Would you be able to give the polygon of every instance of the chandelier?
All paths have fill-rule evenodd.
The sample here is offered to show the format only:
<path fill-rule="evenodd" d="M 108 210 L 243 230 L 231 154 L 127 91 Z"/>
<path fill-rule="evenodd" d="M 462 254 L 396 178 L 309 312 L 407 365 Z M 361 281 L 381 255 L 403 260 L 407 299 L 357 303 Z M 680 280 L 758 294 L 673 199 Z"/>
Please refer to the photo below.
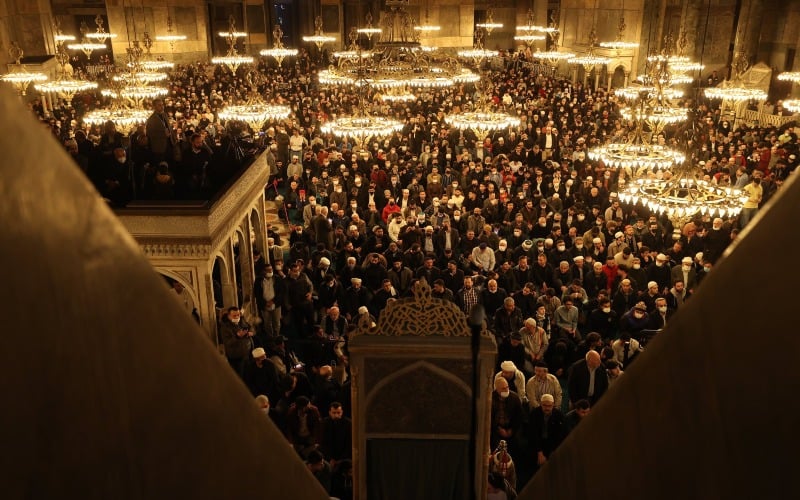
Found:
<path fill-rule="evenodd" d="M 314 35 L 307 36 L 303 36 L 303 39 L 305 42 L 314 43 L 319 51 L 321 51 L 324 44 L 327 43 L 331 43 L 336 41 L 335 37 L 324 35 L 323 30 L 323 22 L 322 17 L 318 15 L 315 19 L 314 23 L 315 29 Z"/>
<path fill-rule="evenodd" d="M 783 72 L 778 75 L 776 79 L 783 81 L 790 81 L 796 83 L 800 83 L 800 72 Z"/>
<path fill-rule="evenodd" d="M 117 107 L 119 108 L 101 109 L 94 110 L 85 114 L 82 118 L 84 123 L 91 126 L 98 125 L 102 125 L 109 121 L 113 122 L 118 130 L 127 135 L 133 131 L 140 125 L 145 123 L 152 112 L 144 109 Z"/>
<path fill-rule="evenodd" d="M 451 113 L 445 117 L 446 122 L 451 126 L 460 130 L 473 130 L 481 139 L 491 133 L 506 130 L 510 127 L 516 127 L 520 125 L 520 120 L 516 117 L 503 112 L 499 112 L 487 110 L 479 110 L 477 111 L 468 111 L 457 113 Z"/>
<path fill-rule="evenodd" d="M 653 58 L 649 64 L 647 79 L 652 82 L 652 86 L 631 86 L 615 91 L 616 95 L 621 96 L 631 101 L 631 105 L 620 110 L 623 118 L 634 123 L 634 129 L 625 142 L 613 142 L 588 150 L 589 159 L 601 161 L 609 167 L 629 169 L 635 173 L 640 169 L 658 170 L 670 168 L 685 163 L 685 155 L 681 152 L 660 144 L 653 144 L 651 138 L 657 136 L 665 126 L 688 119 L 686 111 L 669 105 L 665 92 L 669 90 L 662 85 L 664 80 L 668 81 L 668 74 L 665 78 L 666 65 L 663 61 Z"/>
<path fill-rule="evenodd" d="M 1 77 L 0 80 L 13 85 L 20 95 L 25 96 L 28 88 L 31 83 L 47 81 L 48 77 L 44 73 L 36 72 L 29 72 L 21 62 L 24 53 L 20 46 L 16 42 L 12 42 L 8 52 L 11 58 L 15 62 L 12 69 Z"/>
<path fill-rule="evenodd" d="M 691 169 L 680 170 L 674 177 L 666 179 L 650 178 L 636 180 L 618 194 L 620 201 L 624 203 L 639 204 L 646 207 L 653 212 L 667 215 L 670 219 L 684 222 L 698 214 L 707 215 L 714 217 L 734 217 L 740 213 L 747 197 L 741 190 L 729 187 L 719 187 L 692 174 Z"/>
<path fill-rule="evenodd" d="M 109 33 L 105 31 L 103 18 L 98 14 L 95 18 L 95 22 L 97 29 L 95 32 L 87 33 L 84 35 L 86 39 L 95 40 L 103 45 L 109 39 L 113 39 L 117 37 L 117 35 L 113 33 Z"/>
<path fill-rule="evenodd" d="M 618 53 L 623 50 L 633 49 L 639 47 L 639 42 L 624 41 L 624 33 L 626 28 L 626 24 L 624 18 L 624 0 L 622 3 L 622 8 L 618 24 L 618 30 L 616 38 L 614 41 L 602 42 L 599 44 L 601 47 L 615 49 Z"/>
<path fill-rule="evenodd" d="M 533 54 L 534 58 L 542 60 L 548 63 L 554 67 L 558 65 L 561 61 L 570 60 L 577 56 L 573 53 L 565 52 L 560 52 L 557 50 L 552 50 L 550 51 L 538 51 Z"/>
<path fill-rule="evenodd" d="M 431 24 L 430 21 L 429 0 L 426 0 L 425 5 L 425 22 L 419 25 L 414 25 L 414 30 L 420 32 L 437 32 L 441 30 L 441 26 Z"/>
<path fill-rule="evenodd" d="M 298 49 L 291 49 L 284 46 L 282 40 L 283 36 L 283 32 L 279 24 L 276 24 L 273 30 L 274 47 L 270 49 L 264 49 L 260 51 L 260 55 L 264 56 L 273 57 L 277 62 L 280 67 L 285 57 L 295 57 L 298 53 Z"/>
<path fill-rule="evenodd" d="M 783 107 L 788 110 L 794 113 L 800 113 L 800 99 L 791 99 L 783 101 Z"/>
<path fill-rule="evenodd" d="M 737 106 L 748 101 L 763 101 L 767 99 L 767 92 L 748 84 L 745 80 L 745 75 L 749 66 L 749 62 L 746 54 L 740 49 L 732 60 L 731 69 L 732 78 L 724 81 L 718 86 L 705 89 L 705 96 L 710 99 L 722 100 L 724 105 L 725 101 L 733 103 Z"/>
<path fill-rule="evenodd" d="M 541 33 L 544 28 L 535 24 L 535 16 L 532 8 L 529 8 L 526 15 L 526 24 L 516 26 L 517 31 L 521 32 L 521 34 L 515 35 L 513 39 L 525 43 L 529 48 L 534 42 L 544 40 L 548 37 L 543 34 L 536 34 Z"/>
<path fill-rule="evenodd" d="M 391 89 L 380 95 L 380 99 L 385 102 L 396 103 L 402 103 L 415 101 L 418 97 L 406 89 L 401 89 L 397 88 L 395 89 Z"/>
<path fill-rule="evenodd" d="M 629 85 L 631 86 L 615 89 L 614 93 L 618 97 L 629 100 L 637 100 L 642 97 L 642 93 L 649 99 L 656 98 L 658 90 L 655 86 L 639 85 Z M 673 88 L 662 88 L 661 91 L 665 99 L 681 99 L 684 95 L 684 90 Z"/>
<path fill-rule="evenodd" d="M 219 118 L 224 121 L 232 120 L 244 122 L 250 126 L 252 130 L 257 131 L 261 129 L 266 122 L 276 120 L 287 118 L 291 112 L 288 106 L 278 105 L 271 105 L 260 102 L 250 102 L 240 105 L 233 105 L 227 106 L 219 112 Z"/>
<path fill-rule="evenodd" d="M 173 23 L 169 7 L 168 6 L 167 19 L 167 29 L 166 34 L 156 36 L 157 41 L 165 42 L 169 43 L 171 52 L 174 52 L 174 46 L 175 42 L 181 41 L 185 41 L 187 38 L 187 36 L 176 33 L 173 29 Z"/>
<path fill-rule="evenodd" d="M 94 21 L 98 29 L 94 32 L 89 32 L 89 29 L 85 22 L 82 22 L 80 30 L 85 41 L 78 43 L 70 44 L 66 47 L 71 50 L 79 50 L 83 52 L 88 59 L 95 50 L 103 50 L 107 48 L 105 43 L 108 39 L 116 37 L 116 34 L 106 32 L 104 26 L 104 22 L 101 16 L 97 15 Z"/>
<path fill-rule="evenodd" d="M 609 64 L 611 62 L 611 58 L 595 55 L 594 51 L 597 41 L 597 36 L 593 27 L 589 34 L 589 49 L 587 54 L 570 58 L 566 61 L 570 64 L 583 66 L 587 72 L 596 66 Z"/>
<path fill-rule="evenodd" d="M 320 129 L 322 133 L 330 134 L 343 139 L 349 138 L 354 140 L 356 145 L 363 146 L 371 139 L 381 139 L 392 135 L 403 130 L 403 125 L 401 122 L 384 117 L 360 113 L 353 116 L 344 116 L 323 124 Z"/>
<path fill-rule="evenodd" d="M 481 28 L 486 30 L 487 35 L 491 35 L 492 31 L 495 29 L 499 29 L 503 28 L 503 24 L 501 23 L 494 22 L 493 17 L 493 9 L 489 8 L 486 12 L 486 17 L 484 22 L 478 23 L 476 25 L 477 28 Z"/>
<path fill-rule="evenodd" d="M 705 94 L 709 99 L 713 99 L 737 102 L 754 101 L 762 101 L 767 99 L 767 93 L 762 90 L 754 88 L 747 88 L 734 85 L 728 87 L 717 87 L 705 89 Z"/>
<path fill-rule="evenodd" d="M 372 23 L 373 18 L 371 13 L 367 13 L 365 17 L 366 23 L 367 23 L 365 27 L 356 29 L 357 33 L 366 35 L 370 42 L 374 35 L 382 33 L 382 29 L 373 26 Z"/>
<path fill-rule="evenodd" d="M 451 86 L 455 83 L 457 77 L 463 80 L 469 79 L 469 74 L 453 59 L 436 60 L 431 52 L 425 51 L 416 38 L 413 20 L 402 5 L 394 5 L 389 10 L 384 12 L 382 18 L 384 27 L 379 40 L 375 42 L 372 51 L 364 50 L 358 43 L 359 33 L 357 29 L 351 29 L 348 38 L 350 42 L 346 50 L 333 52 L 337 63 L 318 73 L 320 83 L 330 85 L 367 85 L 372 89 L 384 92 L 388 89 L 439 88 Z"/>
<path fill-rule="evenodd" d="M 448 114 L 444 119 L 451 127 L 461 130 L 472 130 L 480 139 L 493 132 L 506 130 L 510 127 L 519 127 L 520 119 L 507 113 L 492 109 L 490 93 L 486 87 L 482 90 L 477 109 Z M 476 32 L 476 46 L 473 54 L 469 51 L 460 51 L 459 56 L 473 59 L 477 67 L 481 68 L 483 45 L 483 41 L 488 32 L 485 28 L 479 28 Z M 488 86 L 488 76 L 482 80 Z"/>
<path fill-rule="evenodd" d="M 354 114 L 339 117 L 325 123 L 320 128 L 322 133 L 345 139 L 352 139 L 358 147 L 364 147 L 370 140 L 388 137 L 403 129 L 403 123 L 386 117 L 369 114 L 366 109 L 367 93 L 374 88 L 384 91 L 385 95 L 397 95 L 399 100 L 409 87 L 407 81 L 409 77 L 407 63 L 410 61 L 402 56 L 412 56 L 414 52 L 406 50 L 410 46 L 403 39 L 394 40 L 392 31 L 383 33 L 379 49 L 383 53 L 377 63 L 369 57 L 360 57 L 361 48 L 354 42 L 358 35 L 357 31 L 350 30 L 351 49 L 357 52 L 356 56 L 339 58 L 340 65 L 331 71 L 333 75 L 347 75 L 341 78 L 348 78 L 357 90 L 359 103 Z M 394 63 L 389 62 L 395 57 Z"/>
<path fill-rule="evenodd" d="M 140 77 L 139 81 L 146 82 L 162 81 L 167 79 L 168 75 L 159 71 L 164 70 L 170 70 L 174 68 L 174 63 L 161 59 L 156 59 L 152 56 L 151 51 L 154 42 L 146 30 L 143 34 L 143 40 L 142 44 L 144 48 L 143 52 L 139 50 L 139 42 L 135 40 L 133 43 L 136 48 L 136 54 L 129 54 L 129 59 L 128 66 L 132 71 L 136 70 L 140 73 Z"/>
<path fill-rule="evenodd" d="M 226 32 L 218 32 L 219 36 L 226 38 L 228 46 L 228 50 L 225 56 L 219 56 L 212 58 L 212 63 L 226 66 L 235 74 L 240 65 L 253 63 L 254 58 L 238 54 L 236 47 L 237 39 L 246 37 L 248 33 L 236 31 L 235 18 L 231 15 L 229 18 L 229 30 Z"/>
<path fill-rule="evenodd" d="M 71 69 L 68 69 L 69 60 L 69 56 L 64 45 L 66 38 L 60 40 L 56 38 L 56 52 L 55 56 L 58 66 L 58 75 L 56 79 L 51 81 L 35 84 L 34 87 L 37 91 L 48 94 L 52 94 L 69 102 L 78 93 L 98 88 L 98 83 L 85 80 L 71 78 Z M 58 25 L 56 25 L 56 36 L 61 35 L 58 31 Z"/>
<path fill-rule="evenodd" d="M 661 53 L 648 56 L 647 85 L 640 87 L 638 106 L 622 114 L 635 120 L 639 137 L 634 140 L 634 148 L 627 150 L 623 158 L 614 158 L 615 151 L 609 145 L 593 153 L 613 165 L 616 160 L 618 164 L 643 167 L 650 171 L 666 170 L 640 177 L 620 188 L 618 195 L 621 202 L 644 206 L 652 212 L 666 215 L 676 227 L 681 227 L 698 214 L 721 217 L 738 215 L 747 197 L 739 190 L 729 187 L 718 186 L 703 179 L 704 172 L 685 160 L 683 153 L 662 145 L 650 145 L 641 134 L 644 123 L 648 124 L 655 137 L 664 126 L 686 118 L 685 111 L 672 109 L 667 102 L 666 93 L 672 81 L 671 64 L 687 62 L 682 56 L 673 56 L 669 52 L 672 43 L 665 43 Z M 642 150 L 639 162 L 634 161 L 635 154 Z M 650 97 L 655 87 L 655 97 Z"/>
<path fill-rule="evenodd" d="M 291 112 L 289 106 L 268 104 L 264 102 L 258 91 L 258 85 L 260 81 L 260 75 L 253 71 L 249 71 L 246 77 L 250 88 L 249 96 L 244 104 L 231 105 L 227 106 L 220 111 L 218 115 L 221 120 L 226 121 L 236 121 L 245 123 L 255 132 L 261 130 L 265 123 L 272 120 L 277 120 L 287 118 Z"/>
<path fill-rule="evenodd" d="M 701 63 L 692 61 L 689 57 L 683 55 L 688 42 L 688 37 L 687 30 L 684 29 L 681 34 L 676 43 L 677 51 L 677 55 L 663 58 L 665 59 L 661 62 L 665 62 L 670 76 L 670 83 L 674 85 L 689 84 L 695 80 L 689 73 L 702 71 L 705 66 Z M 666 38 L 665 44 L 671 44 L 671 33 Z"/>
<path fill-rule="evenodd" d="M 484 40 L 490 33 L 488 29 L 479 25 L 475 25 L 479 27 L 475 31 L 475 40 L 474 47 L 470 49 L 460 50 L 456 53 L 460 58 L 471 59 L 477 67 L 481 66 L 483 61 L 491 57 L 495 57 L 499 55 L 499 51 L 486 49 L 484 46 Z"/>

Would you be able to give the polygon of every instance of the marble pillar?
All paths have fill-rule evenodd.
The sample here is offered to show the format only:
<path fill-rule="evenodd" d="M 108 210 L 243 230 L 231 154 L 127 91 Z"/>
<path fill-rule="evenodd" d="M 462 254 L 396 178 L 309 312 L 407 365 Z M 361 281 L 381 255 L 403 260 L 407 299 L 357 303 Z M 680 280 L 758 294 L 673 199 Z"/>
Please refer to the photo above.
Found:
<path fill-rule="evenodd" d="M 224 259 L 225 269 L 221 271 L 221 284 L 224 307 L 238 306 L 238 300 L 236 274 L 235 269 L 236 265 L 233 248 L 233 240 L 228 240 L 222 250 Z"/>
<path fill-rule="evenodd" d="M 25 56 L 38 56 L 54 53 L 55 49 L 53 38 L 52 24 L 53 14 L 49 0 L 0 0 L 0 51 L 0 62 L 6 63 L 11 61 L 7 51 L 12 41 L 17 42 L 24 52 Z"/>
<path fill-rule="evenodd" d="M 254 283 L 255 279 L 253 256 L 253 246 L 250 241 L 251 227 L 251 222 L 249 212 L 242 222 L 242 239 L 239 243 L 239 263 L 241 274 L 242 300 L 240 307 L 245 309 L 248 317 L 252 318 L 257 317 L 257 308 L 253 296 Z"/>
<path fill-rule="evenodd" d="M 761 25 L 764 9 L 763 0 L 743 0 L 741 10 L 736 28 L 736 32 L 733 55 L 733 61 L 735 64 L 737 58 L 740 53 L 745 55 L 750 66 L 755 63 L 754 58 L 756 54 L 761 32 Z"/>
<path fill-rule="evenodd" d="M 682 47 L 683 51 L 683 55 L 689 57 L 694 60 L 698 60 L 699 56 L 698 52 L 698 48 L 701 44 L 701 40 L 699 37 L 700 32 L 701 10 L 706 2 L 703 0 L 683 0 L 682 7 L 680 32 L 676 36 L 680 37 L 682 33 L 686 33 L 685 45 Z"/>

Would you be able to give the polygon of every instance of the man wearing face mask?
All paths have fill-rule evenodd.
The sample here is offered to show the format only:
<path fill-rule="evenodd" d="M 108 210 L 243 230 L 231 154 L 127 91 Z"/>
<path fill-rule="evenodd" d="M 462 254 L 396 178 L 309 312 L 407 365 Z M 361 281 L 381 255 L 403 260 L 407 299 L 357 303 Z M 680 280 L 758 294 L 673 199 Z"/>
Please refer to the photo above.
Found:
<path fill-rule="evenodd" d="M 618 317 L 617 312 L 613 310 L 611 301 L 604 296 L 599 299 L 597 308 L 590 312 L 587 322 L 587 329 L 591 331 L 599 333 L 604 341 L 614 338 L 617 334 L 618 330 Z"/>
<path fill-rule="evenodd" d="M 266 336 L 271 337 L 278 335 L 280 333 L 281 311 L 281 307 L 285 299 L 285 289 L 284 280 L 281 276 L 274 273 L 272 264 L 268 263 L 264 267 L 263 276 L 255 280 L 254 293 L 259 311 L 261 312 L 263 329 Z"/>
<path fill-rule="evenodd" d="M 668 265 L 668 258 L 664 253 L 659 253 L 656 257 L 655 262 L 648 270 L 648 280 L 656 282 L 658 285 L 658 289 L 664 292 L 668 290 L 672 281 L 671 269 Z"/>
<path fill-rule="evenodd" d="M 241 375 L 244 361 L 250 354 L 253 349 L 253 337 L 256 333 L 243 318 L 241 310 L 235 306 L 231 306 L 227 311 L 220 324 L 220 335 L 225 348 L 225 354 L 231 366 L 237 374 Z"/>
<path fill-rule="evenodd" d="M 652 330 L 660 330 L 665 328 L 669 319 L 675 311 L 669 308 L 665 297 L 658 297 L 655 301 L 654 310 L 650 312 L 649 317 L 650 323 L 648 328 Z"/>
<path fill-rule="evenodd" d="M 761 185 L 761 172 L 755 171 L 752 181 L 743 188 L 743 193 L 747 196 L 747 200 L 744 204 L 742 211 L 739 218 L 739 224 L 740 228 L 744 228 L 755 215 L 763 198 L 763 189 Z"/>
<path fill-rule="evenodd" d="M 503 376 L 494 380 L 494 391 L 492 392 L 491 415 L 491 447 L 496 448 L 500 440 L 505 440 L 510 444 L 516 441 L 517 434 L 522 424 L 523 413 L 522 404 L 520 397 L 509 389 L 509 383 Z"/>
<path fill-rule="evenodd" d="M 113 150 L 113 160 L 96 178 L 95 185 L 105 200 L 115 207 L 124 207 L 130 199 L 131 193 L 131 164 L 128 160 L 126 151 L 122 148 L 117 148 Z"/>
<path fill-rule="evenodd" d="M 650 321 L 646 305 L 642 302 L 638 302 L 635 306 L 628 311 L 621 317 L 620 324 L 620 330 L 627 333 L 635 337 L 639 336 L 640 332 L 648 328 Z"/>
<path fill-rule="evenodd" d="M 681 264 L 672 268 L 671 273 L 671 279 L 673 283 L 679 280 L 682 281 L 690 292 L 693 290 L 697 280 L 697 274 L 693 265 L 693 259 L 687 256 L 682 259 Z"/>

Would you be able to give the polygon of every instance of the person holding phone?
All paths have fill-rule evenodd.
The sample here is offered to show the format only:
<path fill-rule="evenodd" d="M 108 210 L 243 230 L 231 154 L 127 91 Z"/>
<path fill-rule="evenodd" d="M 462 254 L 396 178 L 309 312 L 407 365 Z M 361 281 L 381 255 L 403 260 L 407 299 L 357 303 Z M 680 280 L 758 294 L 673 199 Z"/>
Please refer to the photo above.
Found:
<path fill-rule="evenodd" d="M 255 332 L 243 317 L 242 312 L 237 306 L 228 307 L 226 314 L 221 320 L 220 329 L 221 336 L 225 349 L 225 353 L 231 367 L 235 370 L 237 374 L 241 375 L 244 361 L 245 361 L 254 348 L 253 339 Z"/>

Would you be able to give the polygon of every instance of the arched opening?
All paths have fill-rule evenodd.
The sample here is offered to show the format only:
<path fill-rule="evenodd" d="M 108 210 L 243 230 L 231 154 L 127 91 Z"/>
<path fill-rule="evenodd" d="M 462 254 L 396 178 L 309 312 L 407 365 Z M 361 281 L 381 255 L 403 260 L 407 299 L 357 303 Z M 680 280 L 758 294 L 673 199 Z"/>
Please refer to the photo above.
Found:
<path fill-rule="evenodd" d="M 615 69 L 612 76 L 611 85 L 612 88 L 620 88 L 625 86 L 625 69 L 622 65 L 618 65 Z"/>
<path fill-rule="evenodd" d="M 263 226 L 261 217 L 257 209 L 253 209 L 250 214 L 251 240 L 253 247 L 261 253 L 263 259 L 266 249 L 266 234 L 264 226 Z"/>
<path fill-rule="evenodd" d="M 217 310 L 222 310 L 226 305 L 223 290 L 223 285 L 229 285 L 230 282 L 225 261 L 221 256 L 215 256 L 211 274 L 212 278 L 212 290 L 214 305 Z"/>
<path fill-rule="evenodd" d="M 185 310 L 199 323 L 202 324 L 202 322 L 198 307 L 200 302 L 197 293 L 183 277 L 176 273 L 166 270 L 157 269 L 157 271 L 170 289 L 178 298 L 180 303 L 184 306 Z"/>
<path fill-rule="evenodd" d="M 232 238 L 234 262 L 234 270 L 236 289 L 236 303 L 241 306 L 243 303 L 242 274 L 243 274 L 242 261 L 244 245 L 249 243 L 249 238 L 245 239 L 243 234 L 240 229 L 236 229 Z"/>

